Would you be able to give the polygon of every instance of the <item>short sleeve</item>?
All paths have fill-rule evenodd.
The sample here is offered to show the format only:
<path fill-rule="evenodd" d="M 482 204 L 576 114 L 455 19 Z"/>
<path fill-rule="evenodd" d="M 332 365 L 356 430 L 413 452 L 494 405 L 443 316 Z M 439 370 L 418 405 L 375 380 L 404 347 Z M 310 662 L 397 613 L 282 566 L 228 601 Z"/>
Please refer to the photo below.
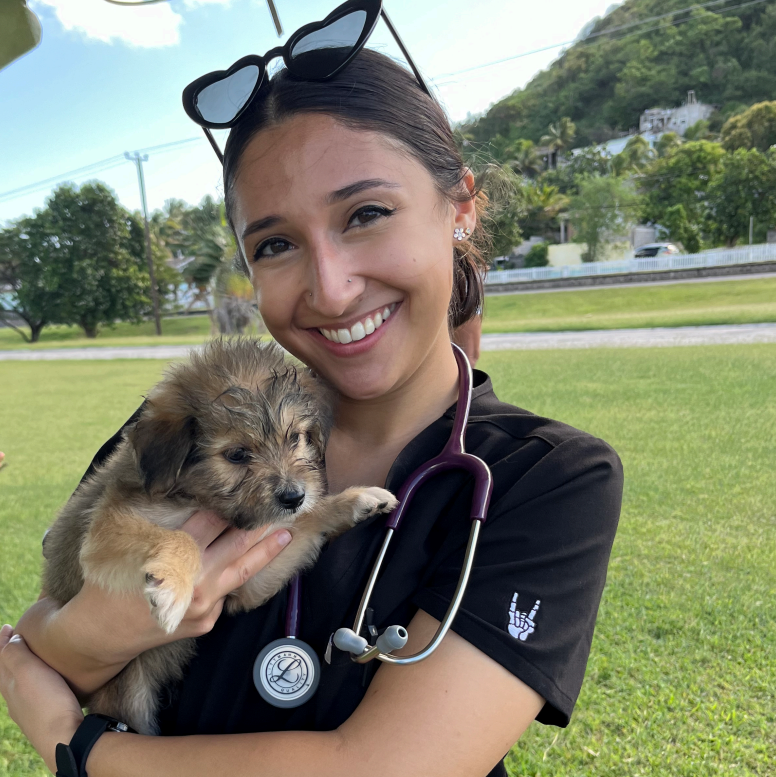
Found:
<path fill-rule="evenodd" d="M 452 627 L 454 631 L 538 692 L 547 702 L 536 719 L 541 723 L 567 727 L 583 681 L 621 505 L 623 477 L 620 459 L 611 447 L 599 439 L 586 435 L 570 438 L 553 447 L 520 477 L 511 469 L 515 481 L 492 507 L 481 532 L 468 589 Z M 445 543 L 431 567 L 434 571 L 413 600 L 418 607 L 441 621 L 458 582 L 467 534 L 456 532 L 455 545 Z M 493 468 L 494 478 L 510 477 L 509 456 Z"/>

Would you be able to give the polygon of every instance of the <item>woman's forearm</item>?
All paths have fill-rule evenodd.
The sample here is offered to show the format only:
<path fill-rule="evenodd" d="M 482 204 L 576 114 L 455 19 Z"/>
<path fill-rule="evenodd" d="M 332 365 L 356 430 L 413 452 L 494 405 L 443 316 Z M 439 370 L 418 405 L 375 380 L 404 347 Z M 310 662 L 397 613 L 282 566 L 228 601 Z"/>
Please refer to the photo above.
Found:
<path fill-rule="evenodd" d="M 89 633 L 88 620 L 80 619 L 77 611 L 81 602 L 73 600 L 62 607 L 50 599 L 42 598 L 25 612 L 16 627 L 16 632 L 22 635 L 30 648 L 35 654 L 64 677 L 78 698 L 83 700 L 119 673 L 132 657 L 110 650 L 105 635 Z"/>
<path fill-rule="evenodd" d="M 296 777 L 300 775 L 340 775 L 346 769 L 348 760 L 348 747 L 339 732 L 303 732 L 296 731 L 229 735 L 173 737 L 150 737 L 127 734 L 106 733 L 99 739 L 87 761 L 89 777 L 137 777 L 140 773 L 146 777 L 209 777 L 227 774 L 231 777 Z"/>

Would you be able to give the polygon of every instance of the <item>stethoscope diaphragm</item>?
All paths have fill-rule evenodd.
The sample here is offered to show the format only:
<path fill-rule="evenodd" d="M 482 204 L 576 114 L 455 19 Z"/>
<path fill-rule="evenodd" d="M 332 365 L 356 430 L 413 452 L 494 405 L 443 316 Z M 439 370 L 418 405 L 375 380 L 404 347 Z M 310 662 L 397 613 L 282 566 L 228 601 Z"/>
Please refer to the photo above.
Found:
<path fill-rule="evenodd" d="M 301 640 L 291 637 L 285 637 L 274 641 L 264 647 L 255 660 L 253 670 L 253 681 L 260 695 L 271 705 L 281 708 L 292 708 L 302 705 L 314 695 L 319 684 L 321 671 L 318 657 L 311 647 Z"/>

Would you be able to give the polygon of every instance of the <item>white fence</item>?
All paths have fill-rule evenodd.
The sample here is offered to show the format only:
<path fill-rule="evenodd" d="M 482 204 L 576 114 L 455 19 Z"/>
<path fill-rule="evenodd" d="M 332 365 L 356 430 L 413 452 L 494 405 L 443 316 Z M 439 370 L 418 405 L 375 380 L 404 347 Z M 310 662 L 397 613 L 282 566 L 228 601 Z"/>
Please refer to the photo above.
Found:
<path fill-rule="evenodd" d="M 517 282 L 606 275 L 624 273 L 634 273 L 680 269 L 712 267 L 770 261 L 776 261 L 776 244 L 760 244 L 729 249 L 717 249 L 695 254 L 683 254 L 667 255 L 651 258 L 585 263 L 578 265 L 568 265 L 557 267 L 545 267 L 489 272 L 485 279 L 485 285 Z"/>

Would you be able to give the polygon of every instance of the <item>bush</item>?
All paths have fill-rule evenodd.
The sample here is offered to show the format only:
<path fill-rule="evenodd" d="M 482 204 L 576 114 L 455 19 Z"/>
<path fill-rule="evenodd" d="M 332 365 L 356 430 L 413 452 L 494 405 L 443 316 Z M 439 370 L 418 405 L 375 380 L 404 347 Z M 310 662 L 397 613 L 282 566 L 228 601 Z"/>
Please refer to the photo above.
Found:
<path fill-rule="evenodd" d="M 525 268 L 542 267 L 550 265 L 548 255 L 549 247 L 548 243 L 544 242 L 534 245 L 525 256 L 524 264 Z"/>

